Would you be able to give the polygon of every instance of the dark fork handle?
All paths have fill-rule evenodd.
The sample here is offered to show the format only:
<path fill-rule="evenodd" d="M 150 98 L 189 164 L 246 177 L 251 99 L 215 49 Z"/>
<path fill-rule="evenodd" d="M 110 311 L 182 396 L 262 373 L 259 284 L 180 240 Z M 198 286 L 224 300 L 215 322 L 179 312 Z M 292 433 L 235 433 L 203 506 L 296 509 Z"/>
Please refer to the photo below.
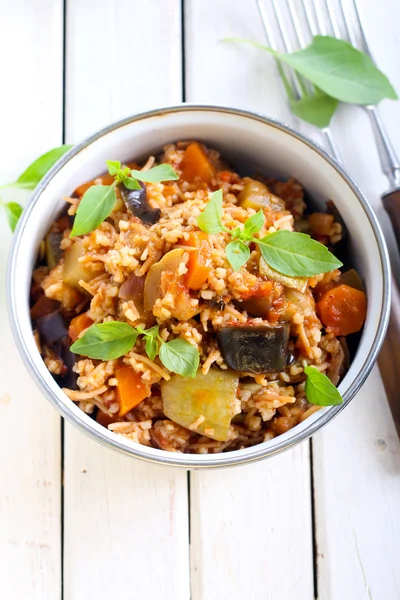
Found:
<path fill-rule="evenodd" d="M 392 278 L 392 297 L 391 310 L 389 324 L 385 339 L 382 346 L 378 360 L 382 378 L 394 421 L 398 433 L 400 438 L 400 353 L 399 349 L 400 343 L 400 294 L 399 289 L 393 277 Z M 400 228 L 397 228 L 397 235 L 400 231 Z M 400 224 L 400 219 L 397 223 Z"/>
<path fill-rule="evenodd" d="M 384 207 L 388 214 L 391 221 L 394 232 L 396 237 L 397 244 L 400 251 L 400 189 L 397 189 L 383 196 L 382 199 Z"/>

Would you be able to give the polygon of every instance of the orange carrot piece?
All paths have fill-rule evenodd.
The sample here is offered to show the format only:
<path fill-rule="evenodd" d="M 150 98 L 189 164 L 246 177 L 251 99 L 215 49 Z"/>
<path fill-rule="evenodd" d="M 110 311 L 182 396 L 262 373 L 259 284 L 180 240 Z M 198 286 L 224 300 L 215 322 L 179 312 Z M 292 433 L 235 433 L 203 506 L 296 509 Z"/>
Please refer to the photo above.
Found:
<path fill-rule="evenodd" d="M 202 146 L 197 141 L 188 145 L 185 151 L 185 154 L 181 164 L 182 168 L 182 178 L 186 181 L 190 183 L 198 179 L 207 183 L 208 183 L 215 174 L 215 170 Z"/>
<path fill-rule="evenodd" d="M 338 336 L 343 335 L 345 336 L 360 331 L 365 321 L 367 306 L 365 293 L 349 286 L 342 284 L 327 291 L 317 303 L 316 308 L 321 321 L 328 331 Z"/>
<path fill-rule="evenodd" d="M 211 267 L 211 248 L 208 239 L 208 235 L 204 232 L 192 232 L 189 237 L 187 244 L 195 249 L 191 250 L 187 266 L 188 271 L 187 271 L 185 279 L 186 286 L 190 289 L 195 290 L 199 290 L 207 280 Z"/>
<path fill-rule="evenodd" d="M 93 321 L 86 313 L 82 313 L 71 320 L 69 327 L 69 336 L 74 343 L 79 337 L 82 331 L 83 331 L 92 325 Z"/>
<path fill-rule="evenodd" d="M 118 415 L 122 417 L 136 406 L 143 400 L 149 396 L 151 392 L 151 386 L 143 380 L 140 374 L 135 372 L 130 366 L 124 366 L 116 370 L 116 377 L 118 384 L 119 402 L 120 406 Z"/>

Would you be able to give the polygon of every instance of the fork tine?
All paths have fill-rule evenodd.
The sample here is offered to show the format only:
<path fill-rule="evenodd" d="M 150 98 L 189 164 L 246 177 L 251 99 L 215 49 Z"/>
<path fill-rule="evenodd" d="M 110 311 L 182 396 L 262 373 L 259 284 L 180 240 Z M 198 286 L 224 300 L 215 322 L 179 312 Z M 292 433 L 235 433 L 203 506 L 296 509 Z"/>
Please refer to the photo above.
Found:
<path fill-rule="evenodd" d="M 316 17 L 317 27 L 317 32 L 315 33 L 318 33 L 322 35 L 328 35 L 328 31 L 325 22 L 325 18 L 320 9 L 318 1 L 317 2 L 314 0 L 313 5 Z"/>
<path fill-rule="evenodd" d="M 328 16 L 330 20 L 334 35 L 336 38 L 340 38 L 341 36 L 340 28 L 336 19 L 334 8 L 333 8 L 331 0 L 324 0 L 328 15 Z M 343 15 L 343 11 L 342 2 L 339 2 L 341 12 L 342 12 Z"/>
<path fill-rule="evenodd" d="M 301 0 L 301 4 L 302 6 L 303 12 L 306 18 L 305 20 L 307 28 L 308 28 L 309 36 L 312 37 L 316 35 L 318 33 L 314 18 L 315 14 L 313 16 L 309 3 L 304 0 Z"/>
<path fill-rule="evenodd" d="M 270 44 L 273 49 L 278 50 L 278 45 L 271 26 L 262 0 L 256 0 L 257 7 L 259 12 L 267 40 L 267 43 Z M 288 83 L 292 87 L 294 96 L 298 98 L 302 96 L 301 86 L 297 78 L 292 69 L 282 66 L 279 68 L 283 69 Z M 279 13 L 277 10 L 274 0 L 272 0 L 271 4 L 276 22 L 277 22 L 278 28 L 285 52 L 290 52 L 289 48 L 290 48 L 289 40 L 287 34 L 282 25 Z"/>
<path fill-rule="evenodd" d="M 348 3 L 346 3 L 346 7 L 345 9 L 342 3 L 343 2 L 339 2 L 340 11 L 345 28 L 346 36 L 351 43 L 354 47 L 357 47 L 357 41 L 354 35 L 353 29 L 350 25 L 350 24 L 352 20 L 351 16 L 348 11 Z"/>
<path fill-rule="evenodd" d="M 353 7 L 354 17 L 352 20 L 348 12 L 348 5 L 346 2 L 346 8 L 345 10 L 341 4 L 341 6 L 343 17 L 347 27 L 348 23 L 351 22 L 357 27 L 358 31 L 359 46 L 363 52 L 371 56 L 371 53 L 365 36 L 361 18 L 358 7 L 357 0 L 349 0 Z"/>

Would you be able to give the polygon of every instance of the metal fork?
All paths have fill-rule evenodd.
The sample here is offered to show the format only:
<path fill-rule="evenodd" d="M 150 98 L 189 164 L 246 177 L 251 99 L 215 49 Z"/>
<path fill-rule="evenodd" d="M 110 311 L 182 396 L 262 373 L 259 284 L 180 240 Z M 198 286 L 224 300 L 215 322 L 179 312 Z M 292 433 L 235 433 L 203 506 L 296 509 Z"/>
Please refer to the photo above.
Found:
<path fill-rule="evenodd" d="M 332 0 L 300 0 L 270 0 L 270 4 L 277 27 L 275 31 L 268 17 L 265 6 L 262 0 L 256 0 L 257 5 L 266 35 L 268 44 L 275 50 L 287 52 L 306 46 L 313 36 L 317 34 L 328 35 L 346 39 L 365 53 L 371 56 L 362 25 L 356 0 L 339 0 L 338 5 L 344 36 L 341 35 L 341 28 L 333 5 Z M 392 222 L 399 248 L 400 248 L 400 163 L 392 144 L 381 120 L 376 105 L 361 106 L 367 113 L 370 119 L 379 154 L 382 171 L 387 176 L 390 188 L 382 197 L 383 204 Z M 285 67 L 286 79 L 291 86 L 294 96 L 299 99 L 304 95 L 304 86 L 308 84 L 299 76 L 291 70 Z M 330 127 L 321 129 L 326 148 L 336 160 L 340 161 L 340 156 L 332 135 Z M 296 49 L 292 46 L 291 39 L 295 39 Z M 287 19 L 283 15 L 285 6 L 287 10 Z M 289 27 L 294 35 L 289 36 Z M 276 32 L 281 42 L 277 42 Z"/>
<path fill-rule="evenodd" d="M 333 9 L 332 0 L 310 0 L 286 0 L 286 4 L 281 0 L 269 0 L 272 9 L 281 43 L 279 47 L 262 0 L 256 0 L 267 38 L 267 42 L 273 49 L 288 52 L 292 51 L 287 27 L 281 11 L 284 3 L 288 10 L 289 22 L 297 46 L 302 47 L 306 45 L 309 38 L 318 33 L 340 37 L 340 28 Z M 398 391 L 400 384 L 400 356 L 397 350 L 400 337 L 400 291 L 393 278 L 392 283 L 392 307 L 389 326 L 379 359 L 379 364 L 383 381 L 399 436 L 400 436 L 400 403 L 398 397 Z M 381 198 L 391 221 L 400 250 L 400 165 L 392 145 L 380 119 L 376 106 L 364 106 L 370 118 L 374 135 L 377 144 L 382 170 L 389 180 L 390 190 Z M 355 0 L 339 0 L 340 11 L 347 39 L 354 45 L 369 54 L 369 50 L 366 40 Z M 304 91 L 310 91 L 305 81 L 290 69 L 285 69 L 286 84 L 291 86 L 291 93 L 299 99 L 304 95 Z M 321 129 L 327 150 L 339 161 L 339 155 L 332 137 L 331 128 Z M 306 34 L 300 22 L 299 15 L 294 6 L 295 1 L 297 7 L 302 9 L 305 24 Z M 350 21 L 349 4 L 353 6 L 354 18 Z M 322 2 L 327 11 L 320 11 Z M 351 23 L 355 24 L 357 35 L 353 29 Z M 328 27 L 325 26 L 328 15 Z"/>

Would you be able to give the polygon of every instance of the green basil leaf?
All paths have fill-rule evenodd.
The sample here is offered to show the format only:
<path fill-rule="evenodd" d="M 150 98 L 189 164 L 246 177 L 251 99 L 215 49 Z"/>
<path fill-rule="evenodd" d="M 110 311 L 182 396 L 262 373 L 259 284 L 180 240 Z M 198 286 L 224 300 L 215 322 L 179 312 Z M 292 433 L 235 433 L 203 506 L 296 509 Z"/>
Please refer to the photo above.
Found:
<path fill-rule="evenodd" d="M 148 356 L 151 360 L 154 360 L 158 352 L 158 341 L 156 337 L 150 336 L 146 338 L 145 350 Z"/>
<path fill-rule="evenodd" d="M 151 337 L 157 337 L 158 335 L 159 329 L 159 325 L 157 324 L 146 330 L 141 330 L 140 328 L 140 333 L 141 333 L 146 336 Z"/>
<path fill-rule="evenodd" d="M 135 178 L 131 177 L 125 177 L 123 180 L 123 184 L 127 189 L 134 190 L 141 189 L 141 187 L 137 180 Z"/>
<path fill-rule="evenodd" d="M 197 217 L 197 226 L 203 231 L 209 234 L 215 234 L 221 232 L 224 228 L 222 222 L 222 202 L 223 198 L 222 191 L 221 189 L 214 192 L 211 196 L 203 212 Z"/>
<path fill-rule="evenodd" d="M 19 219 L 23 211 L 23 207 L 17 203 L 13 202 L 3 203 L 6 213 L 8 222 L 12 232 L 14 232 Z"/>
<path fill-rule="evenodd" d="M 323 128 L 328 127 L 333 116 L 338 106 L 339 102 L 338 100 L 329 96 L 323 92 L 315 90 L 315 95 L 309 96 L 305 96 L 300 99 L 293 99 L 289 98 L 289 105 L 292 113 L 299 118 L 319 128 Z"/>
<path fill-rule="evenodd" d="M 133 327 L 126 323 L 117 321 L 110 321 L 105 323 L 95 324 L 89 327 L 82 337 L 77 340 L 70 348 L 72 352 L 95 359 L 102 360 L 110 360 L 118 358 L 130 351 L 135 344 L 138 336 L 138 332 Z"/>
<path fill-rule="evenodd" d="M 163 365 L 170 371 L 183 376 L 194 378 L 196 375 L 200 359 L 198 350 L 187 341 L 180 338 L 178 338 L 166 343 L 162 343 L 159 352 L 159 357 Z"/>
<path fill-rule="evenodd" d="M 333 384 L 327 376 L 321 373 L 314 367 L 307 366 L 303 369 L 307 377 L 305 387 L 305 391 L 307 399 L 310 403 L 320 406 L 329 406 L 342 404 L 343 400 L 337 388 Z"/>
<path fill-rule="evenodd" d="M 53 149 L 42 155 L 31 164 L 18 178 L 15 183 L 9 187 L 15 187 L 33 190 L 47 172 L 66 152 L 73 147 L 70 145 L 63 145 Z"/>
<path fill-rule="evenodd" d="M 353 47 L 349 42 L 328 36 L 316 35 L 309 47 L 290 54 L 279 54 L 280 59 L 305 77 L 327 94 L 341 101 L 356 104 L 371 105 L 379 103 L 384 98 L 397 100 L 397 94 L 388 79 L 375 65 L 370 57 Z"/>
<path fill-rule="evenodd" d="M 178 180 L 179 176 L 177 175 L 169 164 L 161 164 L 156 166 L 145 171 L 135 170 L 131 170 L 131 175 L 140 181 L 154 183 L 165 181 Z"/>
<path fill-rule="evenodd" d="M 70 238 L 88 233 L 96 229 L 111 213 L 116 203 L 115 187 L 116 183 L 108 186 L 100 185 L 94 185 L 87 190 L 80 201 L 75 217 L 72 232 L 71 230 Z"/>
<path fill-rule="evenodd" d="M 257 213 L 248 218 L 244 225 L 244 231 L 249 234 L 253 234 L 259 232 L 262 228 L 265 222 L 265 216 L 261 208 Z"/>
<path fill-rule="evenodd" d="M 246 243 L 239 240 L 236 240 L 229 243 L 226 247 L 226 256 L 234 271 L 238 271 L 248 260 L 250 256 L 250 250 Z"/>
<path fill-rule="evenodd" d="M 119 161 L 114 161 L 106 160 L 107 168 L 108 166 L 108 171 L 110 175 L 115 176 L 121 171 L 121 162 Z"/>
<path fill-rule="evenodd" d="M 342 266 L 341 262 L 329 252 L 327 248 L 306 234 L 283 230 L 269 234 L 260 240 L 255 240 L 259 246 L 263 257 L 267 264 L 278 272 L 291 277 L 310 277 L 333 270 Z"/>

